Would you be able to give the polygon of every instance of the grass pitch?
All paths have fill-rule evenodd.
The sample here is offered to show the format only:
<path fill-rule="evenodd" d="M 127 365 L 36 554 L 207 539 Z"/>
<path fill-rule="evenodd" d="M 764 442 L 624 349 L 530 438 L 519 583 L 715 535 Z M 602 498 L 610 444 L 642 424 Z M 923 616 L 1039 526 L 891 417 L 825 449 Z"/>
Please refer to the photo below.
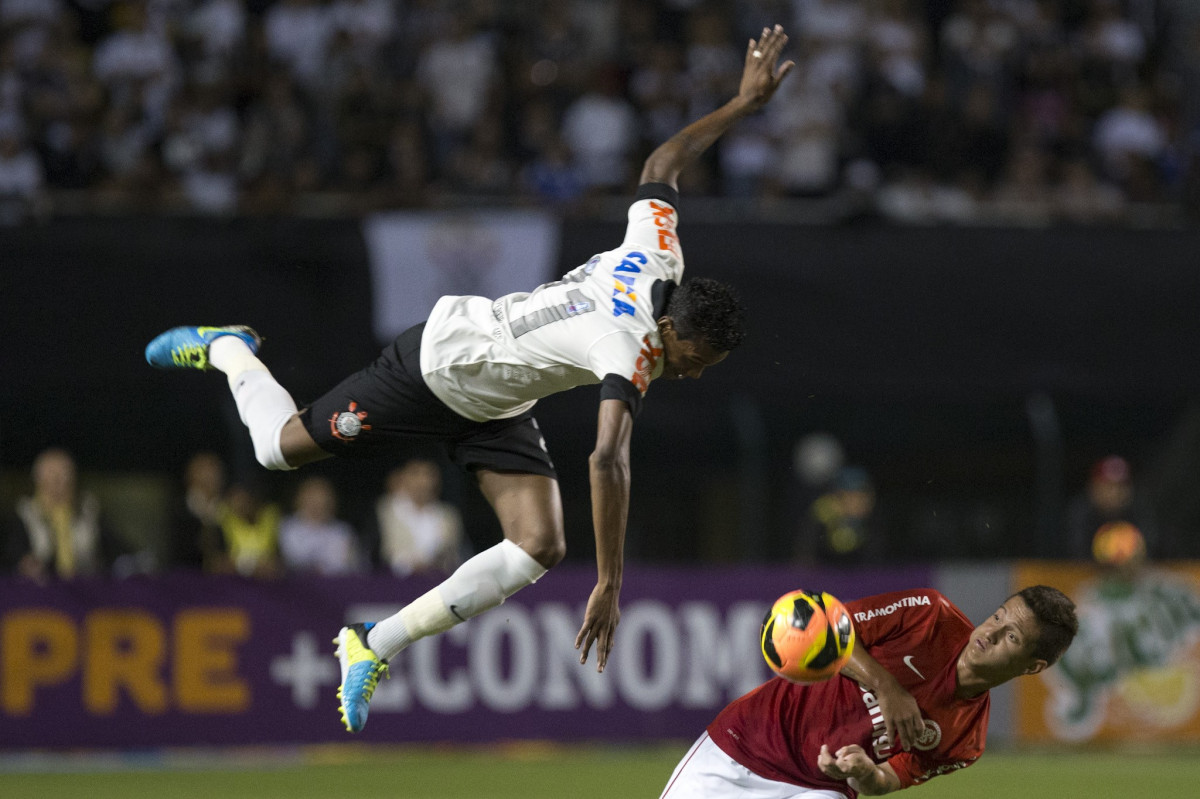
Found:
<path fill-rule="evenodd" d="M 688 742 L 633 748 L 585 747 L 522 743 L 491 747 L 377 748 L 348 745 L 290 750 L 254 749 L 80 755 L 71 753 L 0 755 L 0 796 L 15 799 L 300 799 L 352 796 L 358 799 L 624 799 L 657 797 Z M 1178 753 L 1148 752 L 1033 753 L 991 752 L 970 769 L 936 779 L 915 789 L 919 799 L 981 798 L 986 799 L 1098 799 L 1133 796 L 1161 799 L 1194 799 L 1200 779 L 1200 752 L 1189 748 Z"/>

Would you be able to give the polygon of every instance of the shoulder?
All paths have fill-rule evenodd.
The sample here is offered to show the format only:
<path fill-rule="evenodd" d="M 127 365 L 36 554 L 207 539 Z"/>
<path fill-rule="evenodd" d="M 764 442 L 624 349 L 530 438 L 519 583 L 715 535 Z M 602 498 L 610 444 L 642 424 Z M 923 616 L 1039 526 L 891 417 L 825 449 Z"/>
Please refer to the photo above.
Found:
<path fill-rule="evenodd" d="M 866 597 L 845 603 L 847 607 L 856 618 L 860 613 L 872 617 L 892 614 L 905 609 L 923 608 L 936 609 L 944 604 L 952 606 L 936 589 L 920 588 L 885 593 Z"/>

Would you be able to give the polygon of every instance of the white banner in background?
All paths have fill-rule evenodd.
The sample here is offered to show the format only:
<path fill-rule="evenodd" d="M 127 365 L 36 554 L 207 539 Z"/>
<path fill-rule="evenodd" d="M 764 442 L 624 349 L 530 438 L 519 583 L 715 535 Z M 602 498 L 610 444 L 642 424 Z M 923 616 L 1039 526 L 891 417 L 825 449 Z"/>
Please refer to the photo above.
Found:
<path fill-rule="evenodd" d="M 362 224 L 372 269 L 375 336 L 384 344 L 412 325 L 424 321 L 438 298 L 447 295 L 478 295 L 492 298 L 518 291 L 528 291 L 568 270 L 556 268 L 559 246 L 559 224 L 556 216 L 538 211 L 399 212 L 371 215 Z"/>

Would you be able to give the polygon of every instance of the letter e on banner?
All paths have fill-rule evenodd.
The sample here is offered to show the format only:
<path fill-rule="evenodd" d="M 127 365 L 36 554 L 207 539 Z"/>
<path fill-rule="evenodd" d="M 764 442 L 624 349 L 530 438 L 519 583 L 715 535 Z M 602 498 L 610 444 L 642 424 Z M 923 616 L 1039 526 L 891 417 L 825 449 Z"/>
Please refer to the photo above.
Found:
<path fill-rule="evenodd" d="M 222 609 L 193 609 L 180 612 L 175 619 L 174 664 L 174 687 L 179 710 L 193 713 L 239 713 L 249 709 L 251 698 L 250 686 L 238 674 L 237 646 L 250 637 L 250 622 L 246 613 L 239 608 Z"/>

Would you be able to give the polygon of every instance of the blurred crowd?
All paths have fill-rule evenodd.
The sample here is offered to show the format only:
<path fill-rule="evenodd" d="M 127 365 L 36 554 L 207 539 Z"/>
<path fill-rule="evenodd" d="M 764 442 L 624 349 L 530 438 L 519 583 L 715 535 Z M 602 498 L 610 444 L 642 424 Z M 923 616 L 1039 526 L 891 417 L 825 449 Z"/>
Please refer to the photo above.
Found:
<path fill-rule="evenodd" d="M 0 575 L 16 575 L 41 582 L 87 576 L 116 576 L 192 571 L 266 579 L 290 575 L 344 576 L 374 572 L 403 578 L 415 574 L 448 575 L 474 553 L 459 508 L 443 498 L 442 468 L 435 460 L 415 456 L 384 474 L 378 495 L 358 508 L 347 508 L 333 482 L 322 475 L 300 476 L 287 490 L 271 489 L 253 477 L 232 477 L 225 461 L 212 451 L 193 454 L 164 504 L 163 520 L 145 540 L 134 540 L 111 523 L 128 494 L 111 493 L 104 502 L 80 480 L 72 453 L 54 446 L 40 453 L 31 466 L 27 491 L 0 514 Z M 968 523 L 925 548 L 889 509 L 879 507 L 875 481 L 866 468 L 846 461 L 840 443 L 827 433 L 814 433 L 797 442 L 793 472 L 799 491 L 787 510 L 785 560 L 805 565 L 849 567 L 952 557 L 951 538 L 971 537 Z M 1178 546 L 1156 518 L 1150 481 L 1136 482 L 1130 462 L 1117 454 L 1095 461 L 1065 506 L 1051 547 L 1040 554 L 1054 558 L 1119 566 L 1183 556 L 1195 548 Z M 1012 557 L 1018 553 L 987 550 L 986 542 L 973 542 L 973 557 Z"/>
<path fill-rule="evenodd" d="M 599 196 L 627 193 L 649 148 L 735 94 L 747 39 L 778 20 L 793 36 L 785 55 L 798 61 L 783 98 L 735 129 L 686 180 L 689 193 L 741 199 L 850 198 L 850 207 L 909 222 L 1093 223 L 1122 219 L 1145 207 L 1178 214 L 1196 202 L 1200 7 L 1184 0 L 301 0 L 0 0 L 0 221 L 10 223 L 56 213 L 136 212 L 241 213 L 360 213 L 374 209 L 486 202 L 552 204 L 560 209 Z"/>
<path fill-rule="evenodd" d="M 187 464 L 162 527 L 147 541 L 131 541 L 114 529 L 97 496 L 80 483 L 73 454 L 59 447 L 40 452 L 31 469 L 29 493 L 19 498 L 0 529 L 0 574 L 14 574 L 40 581 L 88 576 L 118 576 L 186 570 L 268 579 L 285 575 L 347 575 L 378 571 L 402 577 L 422 573 L 448 574 L 472 554 L 458 509 L 441 498 L 441 469 L 434 461 L 415 457 L 391 471 L 375 504 L 354 524 L 344 518 L 335 484 L 322 475 L 301 479 L 285 504 L 254 479 L 230 479 L 226 463 L 213 452 L 197 452 Z"/>

